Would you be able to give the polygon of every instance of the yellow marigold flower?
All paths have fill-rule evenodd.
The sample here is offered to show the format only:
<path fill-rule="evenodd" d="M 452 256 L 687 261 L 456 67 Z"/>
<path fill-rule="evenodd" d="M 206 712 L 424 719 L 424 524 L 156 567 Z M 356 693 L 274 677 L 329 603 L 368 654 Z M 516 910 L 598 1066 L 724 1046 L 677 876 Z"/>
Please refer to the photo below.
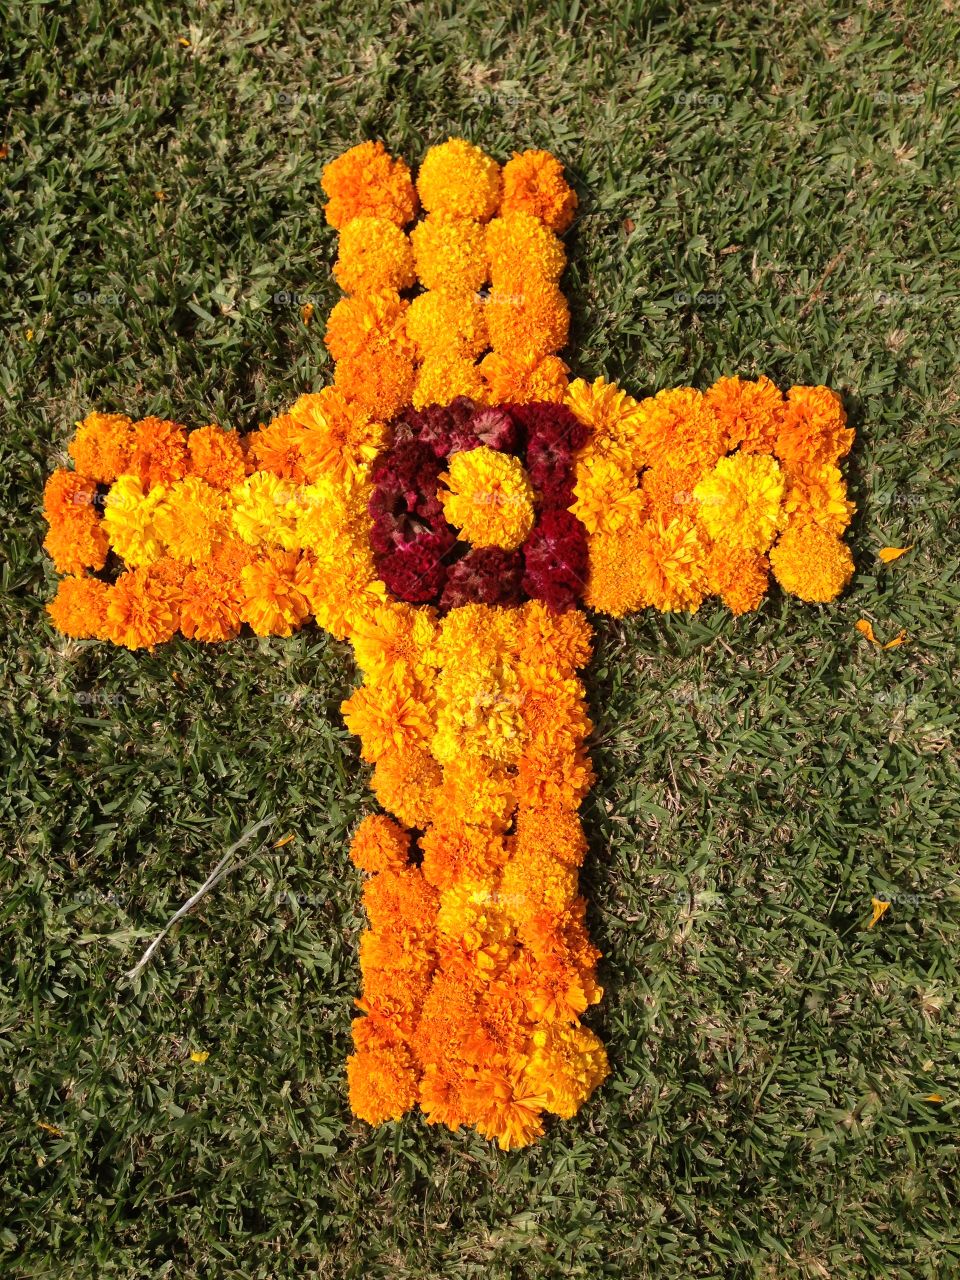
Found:
<path fill-rule="evenodd" d="M 562 165 L 548 152 L 541 150 L 529 150 L 515 154 L 502 170 L 503 194 L 500 209 L 503 215 L 519 212 L 526 212 L 536 217 L 554 232 L 561 234 L 571 225 L 578 202 L 577 196 L 564 177 Z"/>
<path fill-rule="evenodd" d="M 232 507 L 227 495 L 195 476 L 189 477 L 172 485 L 154 514 L 153 527 L 156 535 L 164 544 L 171 556 L 185 563 L 194 564 L 208 560 L 215 544 L 227 537 L 231 530 Z"/>
<path fill-rule="evenodd" d="M 47 606 L 47 611 L 56 629 L 67 636 L 78 639 L 93 638 L 104 639 L 106 611 L 111 589 L 110 585 L 94 577 L 70 576 L 59 580 L 56 596 Z"/>
<path fill-rule="evenodd" d="M 415 380 L 414 362 L 404 350 L 385 344 L 359 355 L 344 357 L 337 362 L 335 368 L 335 386 L 348 399 L 377 420 L 388 421 L 410 402 Z"/>
<path fill-rule="evenodd" d="M 499 832 L 508 826 L 517 805 L 517 786 L 515 778 L 504 769 L 491 765 L 490 761 L 478 756 L 465 756 L 445 763 L 441 785 L 434 798 L 439 812 L 449 811 L 455 813 L 466 823 Z"/>
<path fill-rule="evenodd" d="M 273 551 L 260 557 L 241 570 L 241 582 L 244 595 L 240 610 L 241 617 L 260 636 L 275 635 L 288 636 L 308 618 L 310 611 L 307 601 L 296 586 L 297 552 L 281 552 Z"/>
<path fill-rule="evenodd" d="M 785 591 L 808 602 L 827 602 L 833 600 L 848 584 L 853 573 L 854 566 L 850 550 L 843 541 L 815 524 L 790 523 L 770 553 L 770 563 L 777 581 Z"/>
<path fill-rule="evenodd" d="M 398 291 L 413 287 L 415 276 L 412 247 L 409 238 L 393 223 L 381 217 L 357 217 L 345 225 L 340 233 L 338 258 L 333 268 L 333 274 L 342 289 L 349 294 L 366 294 L 384 291 Z"/>
<path fill-rule="evenodd" d="M 781 420 L 784 400 L 779 388 L 769 379 L 762 376 L 756 381 L 742 380 L 738 377 L 725 377 L 718 380 L 706 393 L 705 402 L 715 414 L 725 434 L 727 450 L 740 447 L 742 453 L 772 453 Z"/>
<path fill-rule="evenodd" d="M 846 416 L 841 397 L 834 391 L 826 387 L 795 386 L 790 388 L 775 446 L 777 457 L 794 466 L 836 464 L 840 457 L 845 456 L 851 448 L 855 433 L 846 427 Z"/>
<path fill-rule="evenodd" d="M 233 527 L 242 540 L 252 546 L 281 547 L 289 551 L 299 546 L 296 528 L 296 506 L 293 502 L 295 487 L 271 472 L 257 471 L 231 490 Z"/>
<path fill-rule="evenodd" d="M 477 292 L 489 278 L 483 227 L 481 223 L 470 219 L 434 214 L 420 221 L 410 233 L 417 277 L 425 289 L 445 289 L 461 293 Z"/>
<path fill-rule="evenodd" d="M 417 178 L 417 188 L 422 205 L 429 213 L 439 213 L 461 218 L 485 220 L 493 215 L 499 203 L 501 185 L 499 165 L 479 148 L 463 139 L 451 138 L 446 143 L 432 147 L 426 153 Z"/>
<path fill-rule="evenodd" d="M 408 1051 L 399 1046 L 391 1049 L 368 1049 L 351 1054 L 346 1065 L 350 1106 L 354 1115 L 372 1125 L 398 1119 L 417 1102 L 417 1077 Z"/>
<path fill-rule="evenodd" d="M 575 503 L 570 509 L 583 524 L 589 533 L 613 534 L 629 521 L 635 521 L 642 517 L 646 508 L 646 496 L 637 486 L 635 473 L 631 470 L 624 471 L 617 462 L 605 457 L 588 455 L 579 461 L 576 467 Z"/>
<path fill-rule="evenodd" d="M 412 301 L 407 319 L 407 333 L 422 360 L 436 354 L 454 353 L 469 359 L 474 358 L 487 348 L 488 339 L 484 306 L 475 291 L 459 291 L 444 287 L 430 289 Z"/>
<path fill-rule="evenodd" d="M 325 208 L 327 223 L 338 229 L 354 219 L 362 217 L 377 217 L 385 219 L 401 227 L 410 222 L 416 214 L 417 201 L 409 168 L 403 160 L 391 158 L 380 141 L 366 141 L 348 150 L 329 163 L 323 170 L 321 185 L 329 200 Z"/>
<path fill-rule="evenodd" d="M 636 470 L 650 463 L 644 432 L 644 416 L 640 403 L 601 377 L 590 383 L 578 378 L 569 384 L 565 402 L 577 418 L 589 429 L 590 435 L 584 450 L 622 460 L 624 467 L 631 467 Z"/>
<path fill-rule="evenodd" d="M 125 415 L 91 412 L 77 427 L 76 433 L 68 446 L 68 451 L 79 473 L 99 483 L 111 484 L 120 475 L 129 471 L 134 442 L 132 420 Z"/>
<path fill-rule="evenodd" d="M 490 352 L 481 360 L 479 368 L 487 387 L 487 398 L 491 404 L 512 403 L 522 404 L 540 402 L 562 403 L 567 393 L 569 367 L 556 355 L 548 355 L 539 360 L 524 362 L 514 360 L 509 355 L 498 352 Z"/>
<path fill-rule="evenodd" d="M 480 403 L 485 401 L 485 386 L 477 366 L 464 357 L 449 352 L 430 356 L 425 359 L 418 372 L 412 400 L 413 406 L 418 410 L 433 404 L 446 405 L 459 396 L 466 396 Z"/>
<path fill-rule="evenodd" d="M 698 517 L 711 537 L 718 541 L 750 551 L 766 552 L 773 541 L 780 519 L 785 480 L 776 460 L 769 455 L 738 453 L 720 459 L 712 471 L 694 487 L 693 494 L 698 506 Z"/>
<path fill-rule="evenodd" d="M 610 1073 L 605 1049 L 596 1035 L 586 1027 L 556 1024 L 535 1031 L 532 1037 L 532 1052 L 524 1068 L 524 1081 L 529 1091 L 544 1095 L 546 1109 L 565 1119 L 572 1118 L 583 1103 Z"/>
<path fill-rule="evenodd" d="M 361 758 L 372 763 L 389 750 L 423 749 L 433 734 L 434 728 L 430 714 L 421 695 L 414 696 L 406 685 L 392 679 L 388 681 L 379 681 L 374 685 L 361 685 L 350 698 L 342 703 L 341 708 L 347 728 L 361 740 Z"/>
<path fill-rule="evenodd" d="M 843 534 L 856 510 L 856 505 L 847 499 L 847 487 L 839 469 L 831 464 L 814 464 L 806 466 L 793 466 L 785 464 L 786 489 L 784 500 L 784 514 L 788 520 L 803 523 L 815 523 L 836 536 Z"/>
<path fill-rule="evenodd" d="M 556 285 L 533 280 L 526 282 L 521 292 L 513 293 L 493 288 L 486 304 L 488 330 L 493 347 L 519 361 L 534 361 L 562 348 L 567 342 L 570 317 L 569 307 L 563 294 Z"/>
<path fill-rule="evenodd" d="M 476 546 L 498 546 L 511 552 L 523 544 L 532 529 L 535 517 L 533 489 L 520 461 L 515 457 L 493 450 L 485 445 L 471 450 L 458 452 L 449 459 L 447 471 L 441 474 L 440 481 L 448 487 L 439 494 L 447 520 L 461 531 L 462 537 Z"/>
<path fill-rule="evenodd" d="M 321 554 L 304 554 L 298 567 L 297 584 L 309 602 L 319 626 L 341 640 L 349 638 L 355 626 L 367 619 L 376 607 L 384 603 L 386 596 L 385 585 L 377 579 L 368 539 L 346 530 Z"/>
<path fill-rule="evenodd" d="M 290 409 L 290 416 L 306 430 L 301 443 L 304 470 L 309 481 L 319 481 L 326 476 L 340 484 L 364 474 L 386 443 L 388 431 L 381 422 L 373 420 L 364 408 L 347 400 L 341 391 L 334 387 L 327 387 L 317 393 L 309 393 L 300 397 Z"/>
<path fill-rule="evenodd" d="M 511 291 L 521 290 L 526 282 L 532 279 L 558 284 L 566 265 L 566 255 L 562 244 L 555 234 L 531 213 L 519 212 L 496 218 L 487 225 L 485 239 L 491 277 L 495 287 Z"/>
<path fill-rule="evenodd" d="M 328 318 L 324 341 L 334 359 L 361 356 L 387 343 L 403 352 L 408 352 L 407 326 L 409 303 L 395 290 L 342 298 L 333 308 Z"/>
<path fill-rule="evenodd" d="M 350 858 L 358 868 L 372 874 L 387 870 L 396 870 L 409 865 L 410 835 L 395 822 L 385 815 L 370 815 L 362 820 L 354 835 L 350 849 Z"/>
<path fill-rule="evenodd" d="M 436 626 L 430 611 L 397 602 L 392 602 L 374 608 L 369 616 L 357 624 L 350 637 L 358 667 L 372 682 L 387 679 L 428 681 L 436 670 L 427 660 L 436 632 Z"/>
<path fill-rule="evenodd" d="M 158 644 L 170 640 L 177 631 L 179 623 L 178 593 L 166 574 L 156 572 L 150 567 L 142 567 L 122 573 L 110 589 L 103 628 L 104 635 L 112 643 L 132 649 L 145 648 L 151 650 Z"/>
<path fill-rule="evenodd" d="M 133 424 L 132 432 L 133 444 L 128 465 L 129 473 L 137 475 L 145 489 L 156 485 L 167 485 L 182 478 L 186 473 L 188 461 L 186 434 L 182 426 L 176 423 L 154 417 L 148 417 Z"/>
<path fill-rule="evenodd" d="M 237 432 L 223 429 L 214 423 L 190 432 L 187 441 L 192 473 L 216 488 L 229 489 L 244 479 L 247 473 L 243 442 Z"/>
<path fill-rule="evenodd" d="M 768 590 L 769 564 L 767 557 L 757 552 L 724 543 L 716 543 L 709 553 L 706 562 L 706 576 L 709 593 L 719 596 L 725 605 L 737 616 L 758 608 Z"/>
<path fill-rule="evenodd" d="M 164 485 L 156 485 L 146 494 L 139 479 L 134 475 L 121 475 L 111 487 L 105 501 L 103 524 L 113 549 L 129 566 L 148 565 L 164 554 L 163 543 L 155 528 L 155 517 L 165 498 L 167 491 Z"/>
<path fill-rule="evenodd" d="M 534 654 L 545 662 L 573 670 L 585 666 L 591 655 L 592 628 L 581 610 L 571 610 L 557 614 L 541 601 L 531 600 L 520 607 L 520 629 L 517 640 L 517 649 L 520 656 Z"/>
<path fill-rule="evenodd" d="M 387 751 L 378 760 L 371 779 L 371 785 L 377 799 L 384 809 L 393 814 L 407 827 L 426 828 L 432 818 L 436 792 L 442 781 L 441 767 L 426 750 L 404 749 L 404 751 Z"/>

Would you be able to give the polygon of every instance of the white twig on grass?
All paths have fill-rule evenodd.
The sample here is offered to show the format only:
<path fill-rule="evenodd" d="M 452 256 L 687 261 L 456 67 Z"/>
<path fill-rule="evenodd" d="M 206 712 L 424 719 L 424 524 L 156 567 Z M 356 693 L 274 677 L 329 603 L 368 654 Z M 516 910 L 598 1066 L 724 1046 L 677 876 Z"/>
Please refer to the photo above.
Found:
<path fill-rule="evenodd" d="M 227 850 L 207 879 L 200 887 L 174 914 L 146 950 L 136 965 L 124 975 L 129 982 L 137 977 L 174 924 L 189 912 L 204 896 L 212 888 L 232 870 L 237 869 L 228 865 L 234 854 L 254 837 L 259 831 L 273 823 L 275 815 L 271 815 L 247 829 L 233 845 Z"/>

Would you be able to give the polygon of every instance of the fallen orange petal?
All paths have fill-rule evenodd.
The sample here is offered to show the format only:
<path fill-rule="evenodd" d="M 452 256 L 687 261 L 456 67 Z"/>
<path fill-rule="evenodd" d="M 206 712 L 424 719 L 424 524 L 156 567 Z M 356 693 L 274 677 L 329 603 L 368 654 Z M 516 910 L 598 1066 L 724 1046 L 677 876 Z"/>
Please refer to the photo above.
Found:
<path fill-rule="evenodd" d="M 39 1128 L 55 1136 L 62 1137 L 64 1132 L 59 1128 L 46 1122 L 37 1122 Z"/>
<path fill-rule="evenodd" d="M 901 630 L 895 638 L 881 647 L 885 650 L 889 650 L 898 647 L 904 643 L 907 638 L 907 634 L 905 630 Z"/>
<path fill-rule="evenodd" d="M 860 619 L 856 624 L 856 629 L 860 632 L 872 643 L 878 643 L 876 639 L 872 625 L 867 619 Z"/>
<path fill-rule="evenodd" d="M 930 1102 L 934 1102 L 939 1103 L 943 1101 L 943 1097 L 937 1093 L 933 1093 L 926 1096 L 924 1100 Z"/>
<path fill-rule="evenodd" d="M 873 916 L 867 927 L 868 929 L 872 929 L 890 907 L 890 902 L 882 900 L 876 898 L 872 898 Z"/>
<path fill-rule="evenodd" d="M 273 844 L 272 848 L 281 848 L 295 839 L 295 834 L 288 834 Z"/>
<path fill-rule="evenodd" d="M 190 1055 L 190 1060 L 195 1063 L 205 1063 L 209 1057 L 209 1051 L 192 1051 Z"/>
<path fill-rule="evenodd" d="M 877 553 L 879 558 L 885 563 L 890 563 L 898 559 L 912 549 L 915 544 L 910 544 L 909 546 L 901 548 L 893 547 L 883 547 Z"/>
<path fill-rule="evenodd" d="M 311 303 L 306 303 L 301 308 L 301 316 L 305 326 L 309 326 L 314 313 L 314 305 Z"/>

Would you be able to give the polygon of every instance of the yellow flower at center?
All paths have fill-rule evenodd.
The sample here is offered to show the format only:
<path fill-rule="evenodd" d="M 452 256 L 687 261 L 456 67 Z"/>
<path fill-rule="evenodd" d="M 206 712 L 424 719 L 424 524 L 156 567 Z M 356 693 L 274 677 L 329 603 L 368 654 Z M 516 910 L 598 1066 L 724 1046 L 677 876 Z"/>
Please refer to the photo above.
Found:
<path fill-rule="evenodd" d="M 535 518 L 533 489 L 521 463 L 517 458 L 482 445 L 471 450 L 457 453 L 450 458 L 447 471 L 439 476 L 443 485 L 438 494 L 447 520 L 459 530 L 463 538 L 479 548 L 495 546 L 511 551 L 521 546 L 531 531 Z"/>
<path fill-rule="evenodd" d="M 768 455 L 738 453 L 721 459 L 714 468 L 694 487 L 693 494 L 699 505 L 699 519 L 712 538 L 721 543 L 731 544 L 744 550 L 766 553 L 772 543 L 781 515 L 781 506 L 785 486 L 784 477 L 776 461 Z"/>

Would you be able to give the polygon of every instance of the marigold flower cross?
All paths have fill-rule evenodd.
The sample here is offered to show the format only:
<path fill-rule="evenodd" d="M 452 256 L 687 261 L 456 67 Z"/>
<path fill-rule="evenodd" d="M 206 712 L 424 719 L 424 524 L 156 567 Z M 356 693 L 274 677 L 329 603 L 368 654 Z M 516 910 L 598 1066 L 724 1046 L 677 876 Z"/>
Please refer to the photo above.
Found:
<path fill-rule="evenodd" d="M 259 635 L 289 635 L 311 618 L 352 647 L 364 682 L 342 707 L 348 728 L 358 736 L 381 810 L 363 819 L 351 843 L 369 923 L 359 945 L 363 987 L 347 1071 L 352 1110 L 374 1125 L 419 1106 L 429 1123 L 472 1125 L 507 1149 L 541 1135 L 545 1113 L 571 1118 L 609 1071 L 604 1047 L 581 1018 L 602 997 L 577 880 L 586 845 L 577 809 L 593 781 L 582 670 L 591 656 L 591 629 L 581 606 L 619 617 L 642 608 L 694 611 L 713 594 L 738 614 L 758 607 L 772 573 L 783 590 L 809 601 L 830 601 L 846 586 L 854 566 L 842 537 L 853 511 L 838 464 L 853 443 L 840 398 L 829 389 L 723 377 L 706 392 L 680 387 L 638 401 L 604 379 L 571 381 L 559 353 L 567 341 L 570 310 L 558 285 L 566 262 L 562 240 L 578 202 L 556 159 L 541 150 L 518 153 L 503 166 L 463 139 L 429 150 L 415 184 L 405 163 L 368 141 L 332 161 L 323 174 L 327 219 L 341 233 L 334 275 L 345 293 L 329 315 L 325 341 L 336 363 L 333 382 L 245 437 L 214 424 L 189 431 L 170 421 L 91 412 L 69 444 L 74 470 L 57 470 L 46 485 L 47 548 L 63 578 L 48 612 L 63 634 L 148 649 L 175 636 L 224 643 L 248 626 Z"/>

